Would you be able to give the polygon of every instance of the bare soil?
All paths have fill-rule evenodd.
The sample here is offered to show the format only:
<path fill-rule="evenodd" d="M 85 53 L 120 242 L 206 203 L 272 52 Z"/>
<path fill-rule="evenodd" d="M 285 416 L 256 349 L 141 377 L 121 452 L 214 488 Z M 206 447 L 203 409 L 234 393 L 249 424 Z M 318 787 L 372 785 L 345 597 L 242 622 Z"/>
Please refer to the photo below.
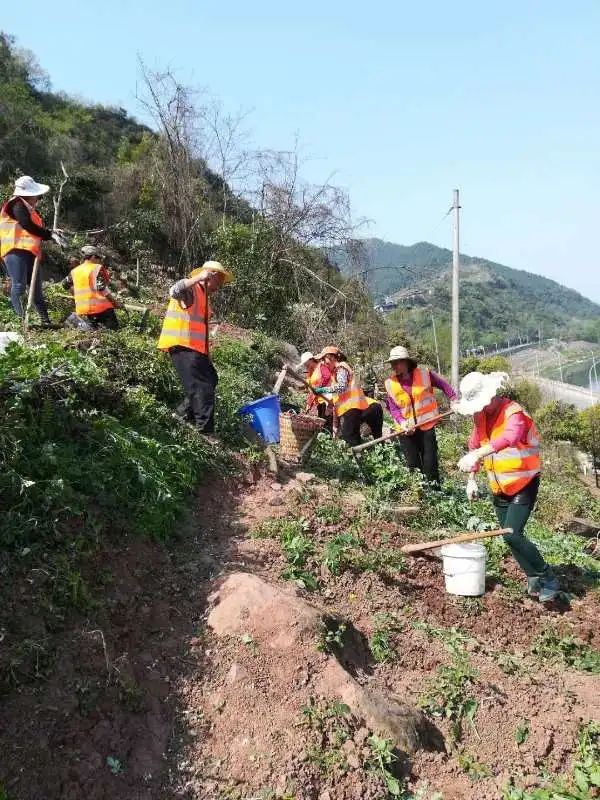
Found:
<path fill-rule="evenodd" d="M 308 643 L 279 652 L 237 636 L 217 637 L 206 624 L 211 594 L 227 574 L 246 570 L 273 584 L 282 584 L 283 555 L 277 539 L 253 539 L 249 534 L 258 521 L 291 513 L 308 518 L 317 544 L 346 529 L 356 515 L 355 498 L 336 525 L 319 524 L 313 508 L 335 491 L 325 486 L 274 485 L 272 477 L 247 477 L 214 482 L 199 492 L 190 515 L 170 545 L 116 536 L 89 559 L 84 573 L 95 600 L 82 611 L 58 613 L 45 599 L 44 576 L 25 563 L 13 582 L 12 595 L 0 612 L 0 674 L 6 691 L 0 697 L 0 784 L 9 800 L 153 800 L 284 797 L 300 800 L 338 800 L 385 797 L 380 783 L 359 767 L 357 757 L 368 733 L 357 719 L 345 767 L 322 768 L 310 756 L 313 733 L 302 723 L 302 705 L 321 694 L 327 657 Z M 457 627 L 471 637 L 465 646 L 477 675 L 471 692 L 479 706 L 472 725 L 466 722 L 460 743 L 453 742 L 447 720 L 431 720 L 444 737 L 444 746 L 420 751 L 398 763 L 411 788 L 425 785 L 442 793 L 444 800 L 499 800 L 510 777 L 522 785 L 535 785 L 542 771 L 558 772 L 568 768 L 579 723 L 600 717 L 599 677 L 541 662 L 530 652 L 533 639 L 549 624 L 600 647 L 598 594 L 581 588 L 569 611 L 549 610 L 500 586 L 491 586 L 481 601 L 464 602 L 445 594 L 440 563 L 419 558 L 408 561 L 404 572 L 396 575 L 346 571 L 336 578 L 320 567 L 318 593 L 299 593 L 327 613 L 346 619 L 365 640 L 372 636 L 380 612 L 395 613 L 400 624 L 393 637 L 398 659 L 381 665 L 371 659 L 355 665 L 355 678 L 362 686 L 415 705 L 438 667 L 452 660 L 443 642 L 418 627 L 419 621 L 446 628 Z M 416 536 L 396 523 L 374 521 L 362 530 L 369 547 L 392 547 Z M 465 756 L 483 767 L 483 778 L 464 768 Z M 515 730 L 526 722 L 530 732 L 525 742 L 517 744 Z M 505 567 L 516 580 L 522 578 L 509 560 Z M 506 654 L 512 655 L 510 674 L 506 674 Z M 577 586 L 576 569 L 569 579 Z"/>

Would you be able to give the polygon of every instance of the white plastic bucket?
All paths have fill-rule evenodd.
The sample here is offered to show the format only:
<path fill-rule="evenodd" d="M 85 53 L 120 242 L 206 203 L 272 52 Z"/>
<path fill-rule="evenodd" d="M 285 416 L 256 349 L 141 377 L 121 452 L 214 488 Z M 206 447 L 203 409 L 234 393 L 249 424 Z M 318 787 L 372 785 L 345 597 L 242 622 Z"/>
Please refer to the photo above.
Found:
<path fill-rule="evenodd" d="M 485 580 L 487 551 L 483 544 L 476 543 L 444 545 L 441 549 L 443 560 L 443 570 L 445 578 L 445 586 L 447 593 L 462 596 L 482 596 L 485 592 Z"/>

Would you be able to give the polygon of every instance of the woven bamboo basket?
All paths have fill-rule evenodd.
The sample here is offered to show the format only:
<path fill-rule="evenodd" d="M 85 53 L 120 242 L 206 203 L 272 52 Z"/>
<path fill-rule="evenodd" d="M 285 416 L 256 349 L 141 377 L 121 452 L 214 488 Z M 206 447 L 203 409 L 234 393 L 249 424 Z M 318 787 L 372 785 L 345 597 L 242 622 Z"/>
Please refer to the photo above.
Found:
<path fill-rule="evenodd" d="M 283 461 L 298 462 L 303 448 L 311 438 L 323 428 L 324 420 L 315 416 L 300 414 L 280 414 L 280 432 L 279 455 Z"/>

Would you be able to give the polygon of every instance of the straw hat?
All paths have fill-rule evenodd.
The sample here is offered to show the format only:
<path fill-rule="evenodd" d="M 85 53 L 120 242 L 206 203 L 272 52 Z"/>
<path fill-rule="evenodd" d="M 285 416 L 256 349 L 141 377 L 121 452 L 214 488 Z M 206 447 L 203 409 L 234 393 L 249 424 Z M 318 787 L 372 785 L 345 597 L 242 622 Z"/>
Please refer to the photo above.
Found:
<path fill-rule="evenodd" d="M 202 271 L 213 273 L 220 273 L 223 277 L 223 284 L 227 284 L 232 283 L 234 275 L 224 267 L 220 262 L 214 261 L 206 261 L 201 267 L 197 267 L 190 273 L 190 277 L 195 277 Z"/>
<path fill-rule="evenodd" d="M 508 374 L 504 372 L 493 372 L 485 375 L 478 371 L 469 373 L 462 378 L 459 388 L 461 398 L 452 405 L 453 410 L 462 415 L 471 415 L 481 411 L 487 406 L 500 389 L 505 386 L 509 378 Z"/>
<path fill-rule="evenodd" d="M 22 197 L 35 197 L 40 196 L 48 192 L 50 187 L 44 184 L 38 183 L 30 176 L 20 176 L 15 182 L 13 196 Z"/>
<path fill-rule="evenodd" d="M 311 360 L 316 360 L 314 354 L 310 351 L 306 351 L 301 354 L 299 363 L 295 369 L 301 369 L 306 366 L 307 363 Z"/>
<path fill-rule="evenodd" d="M 388 361 L 391 363 L 395 361 L 405 360 L 409 362 L 413 368 L 417 366 L 417 362 L 411 355 L 407 348 L 403 346 L 394 346 L 390 351 Z"/>
<path fill-rule="evenodd" d="M 338 358 L 343 360 L 343 356 L 339 348 L 335 346 L 326 346 L 322 351 L 315 356 L 316 360 L 320 360 L 327 355 L 333 355 Z"/>

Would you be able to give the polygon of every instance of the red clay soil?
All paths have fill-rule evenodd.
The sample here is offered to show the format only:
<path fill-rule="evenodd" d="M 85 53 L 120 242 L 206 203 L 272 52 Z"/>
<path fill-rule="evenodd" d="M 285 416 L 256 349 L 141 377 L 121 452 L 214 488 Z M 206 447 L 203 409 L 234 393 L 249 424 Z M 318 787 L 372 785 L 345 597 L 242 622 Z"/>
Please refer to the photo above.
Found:
<path fill-rule="evenodd" d="M 314 735 L 301 723 L 301 707 L 316 693 L 325 657 L 315 648 L 300 648 L 284 659 L 253 642 L 216 637 L 205 624 L 216 580 L 231 572 L 247 571 L 280 585 L 284 559 L 277 540 L 249 538 L 248 532 L 259 520 L 301 511 L 309 519 L 317 545 L 345 528 L 357 514 L 351 508 L 338 526 L 320 526 L 311 510 L 317 501 L 295 491 L 271 487 L 272 479 L 262 478 L 254 485 L 250 477 L 245 482 L 215 482 L 200 493 L 179 538 L 167 547 L 155 542 L 116 538 L 91 558 L 84 572 L 96 600 L 82 612 L 59 613 L 46 602 L 43 575 L 23 566 L 15 579 L 11 597 L 0 612 L 0 672 L 5 692 L 0 698 L 0 785 L 9 800 L 153 800 L 284 797 L 300 800 L 342 800 L 384 797 L 381 782 L 358 766 L 367 731 L 356 719 L 344 765 L 321 769 L 310 756 Z M 328 612 L 346 618 L 365 638 L 372 636 L 378 612 L 396 613 L 401 627 L 393 636 L 398 659 L 388 664 L 365 663 L 356 668 L 359 684 L 415 704 L 439 665 L 452 660 L 441 640 L 430 637 L 414 623 L 459 628 L 472 638 L 465 644 L 477 676 L 470 692 L 479 705 L 473 724 L 465 723 L 461 742 L 453 745 L 446 721 L 432 720 L 446 738 L 446 750 L 421 751 L 402 765 L 411 788 L 426 785 L 447 800 L 499 800 L 510 777 L 520 785 L 535 785 L 542 770 L 557 772 L 568 768 L 579 722 L 600 718 L 599 677 L 538 662 L 531 653 L 531 641 L 549 624 L 600 646 L 597 622 L 600 603 L 596 592 L 583 593 L 567 613 L 551 612 L 493 586 L 479 603 L 461 603 L 444 592 L 441 568 L 438 562 L 412 558 L 404 572 L 395 576 L 345 571 L 337 578 L 318 568 L 320 591 L 305 597 Z M 409 536 L 396 524 L 375 522 L 363 532 L 369 547 L 392 547 Z M 477 762 L 489 776 L 474 780 L 458 762 L 459 752 Z M 531 733 L 523 744 L 517 745 L 514 732 L 526 719 Z M 513 675 L 502 670 L 506 652 L 512 654 Z M 509 574 L 520 579 L 517 569 L 507 562 Z"/>

